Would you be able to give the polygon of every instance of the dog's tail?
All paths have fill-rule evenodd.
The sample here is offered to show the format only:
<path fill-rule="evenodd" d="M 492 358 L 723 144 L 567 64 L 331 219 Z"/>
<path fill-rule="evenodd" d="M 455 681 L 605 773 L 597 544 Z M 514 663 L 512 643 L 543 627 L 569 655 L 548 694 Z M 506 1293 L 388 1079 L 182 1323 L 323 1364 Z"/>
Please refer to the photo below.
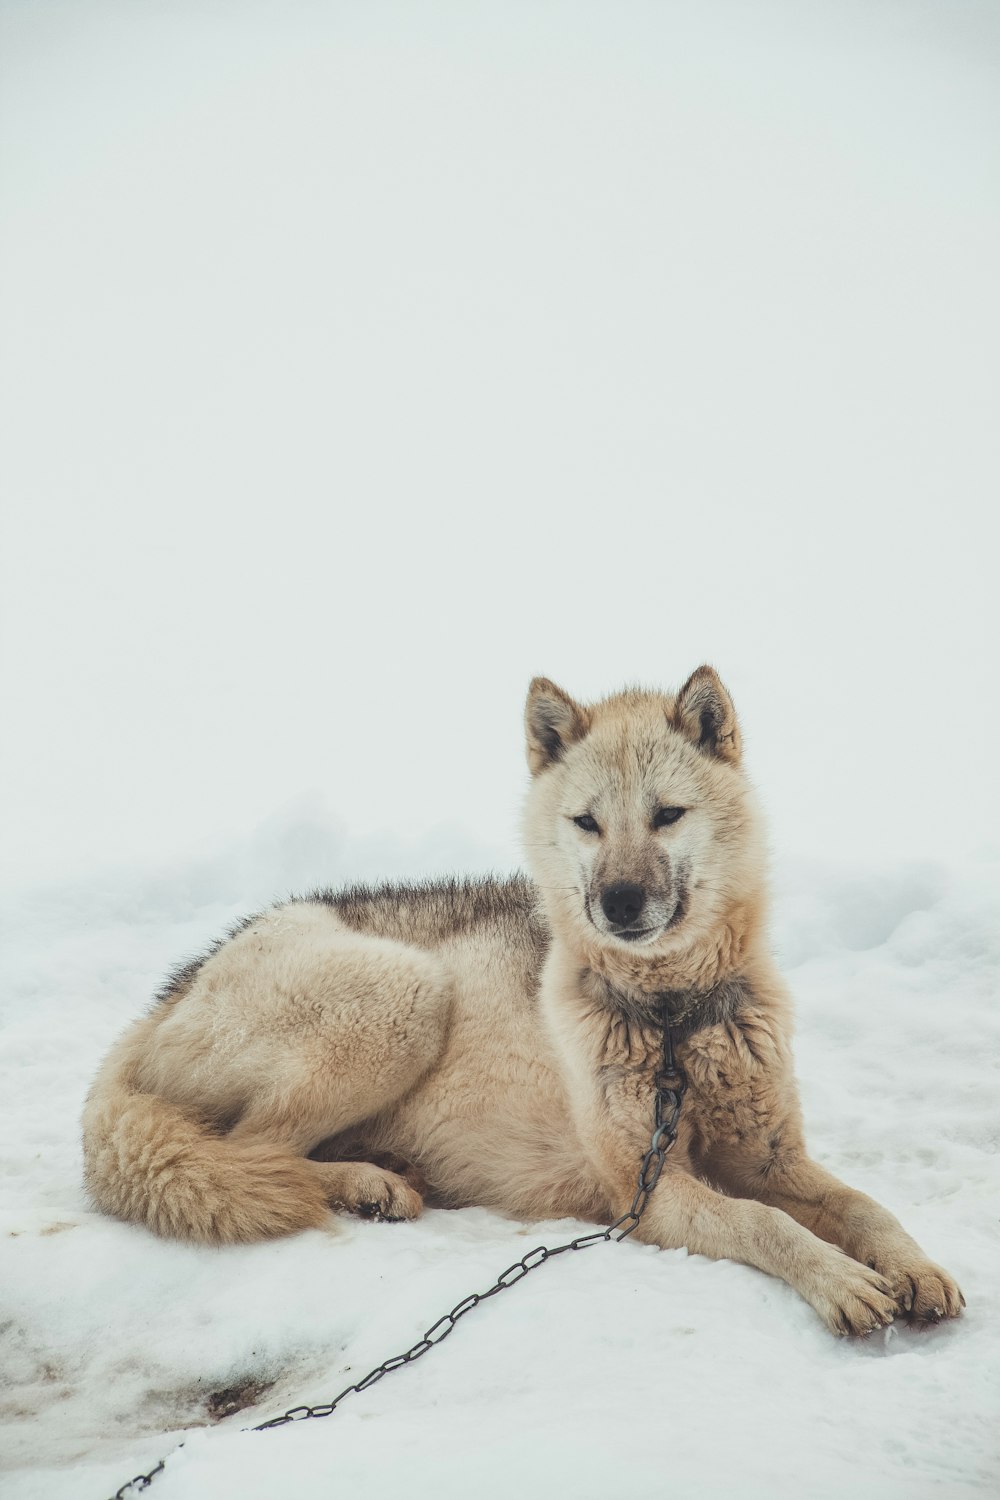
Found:
<path fill-rule="evenodd" d="M 268 1142 L 230 1139 L 160 1097 L 140 1091 L 133 1080 L 134 1069 L 112 1054 L 91 1091 L 83 1115 L 85 1180 L 96 1205 L 109 1214 L 146 1227 L 163 1236 L 202 1243 L 221 1244 L 259 1240 L 321 1226 L 328 1220 L 329 1208 L 320 1172 L 307 1160 Z"/>

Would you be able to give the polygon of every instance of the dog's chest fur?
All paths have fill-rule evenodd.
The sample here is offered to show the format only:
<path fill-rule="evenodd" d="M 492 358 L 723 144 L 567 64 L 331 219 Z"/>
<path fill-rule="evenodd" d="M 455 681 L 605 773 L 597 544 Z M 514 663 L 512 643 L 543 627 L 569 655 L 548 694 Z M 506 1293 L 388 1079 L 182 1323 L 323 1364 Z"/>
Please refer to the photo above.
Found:
<path fill-rule="evenodd" d="M 786 1060 L 780 1016 L 743 976 L 725 978 L 707 992 L 668 991 L 650 995 L 621 991 L 600 975 L 581 975 L 583 994 L 604 1013 L 600 1073 L 610 1107 L 645 1112 L 662 1058 L 662 1016 L 669 1018 L 677 1057 L 687 1076 L 688 1087 L 683 1105 L 681 1139 L 695 1165 L 701 1155 L 715 1146 L 761 1134 L 772 1120 Z"/>
<path fill-rule="evenodd" d="M 775 1119 L 784 1072 L 784 1047 L 774 1016 L 765 1009 L 748 1006 L 730 1021 L 702 1029 L 681 1044 L 680 1055 L 690 1081 L 687 1102 L 691 1124 L 704 1150 L 764 1135 Z"/>

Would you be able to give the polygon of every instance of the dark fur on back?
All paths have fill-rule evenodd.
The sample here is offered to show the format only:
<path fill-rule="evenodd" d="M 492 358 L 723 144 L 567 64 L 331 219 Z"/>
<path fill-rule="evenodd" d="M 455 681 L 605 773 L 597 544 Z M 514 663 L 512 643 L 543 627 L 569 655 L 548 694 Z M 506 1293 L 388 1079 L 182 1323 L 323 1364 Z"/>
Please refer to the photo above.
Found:
<path fill-rule="evenodd" d="M 273 904 L 273 909 L 302 902 L 329 905 L 350 928 L 429 949 L 488 925 L 503 933 L 515 948 L 529 948 L 539 971 L 550 939 L 533 883 L 523 874 L 504 877 L 454 878 L 416 882 L 357 884 L 341 889 L 323 888 Z M 155 1004 L 171 1004 L 183 996 L 204 964 L 228 942 L 252 925 L 263 914 L 258 912 L 237 920 L 202 953 L 184 961 L 170 973 L 155 996 Z"/>
<path fill-rule="evenodd" d="M 453 878 L 415 883 L 357 885 L 341 890 L 317 890 L 302 899 L 331 906 L 350 928 L 431 949 L 485 925 L 503 932 L 519 946 L 526 944 L 536 951 L 540 965 L 550 938 L 532 881 L 520 874 L 507 877 Z"/>

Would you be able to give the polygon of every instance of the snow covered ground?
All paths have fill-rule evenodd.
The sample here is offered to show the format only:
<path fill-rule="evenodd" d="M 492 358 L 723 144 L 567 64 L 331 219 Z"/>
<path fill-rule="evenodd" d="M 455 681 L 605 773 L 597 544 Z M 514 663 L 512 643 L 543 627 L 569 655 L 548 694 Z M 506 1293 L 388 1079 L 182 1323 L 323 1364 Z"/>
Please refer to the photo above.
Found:
<path fill-rule="evenodd" d="M 11 910 L 0 1030 L 3 1208 L 0 1224 L 4 1495 L 13 1500 L 99 1500 L 184 1442 L 155 1483 L 162 1500 L 263 1500 L 276 1494 L 480 1497 L 685 1493 L 700 1496 L 924 1497 L 995 1494 L 1000 1478 L 995 1422 L 1000 1409 L 1000 1292 L 997 1285 L 998 1115 L 997 904 L 1000 862 L 901 864 L 861 870 L 794 863 L 780 869 L 775 939 L 798 996 L 798 1061 L 812 1148 L 823 1163 L 891 1206 L 929 1253 L 954 1271 L 969 1301 L 960 1322 L 920 1334 L 896 1326 L 864 1343 L 835 1341 L 791 1289 L 746 1267 L 628 1244 L 561 1259 L 468 1316 L 443 1348 L 356 1398 L 331 1418 L 256 1436 L 240 1429 L 297 1403 L 322 1401 L 416 1339 L 441 1314 L 537 1244 L 569 1238 L 580 1225 L 514 1223 L 482 1210 L 430 1213 L 410 1226 L 350 1221 L 279 1243 L 219 1251 L 168 1244 L 88 1211 L 81 1189 L 77 1118 L 89 1079 L 109 1042 L 143 1007 L 166 966 L 214 936 L 238 912 L 316 880 L 489 864 L 489 850 L 367 847 L 335 830 L 316 807 L 276 817 L 252 839 L 166 873 L 136 868 L 27 895 Z"/>

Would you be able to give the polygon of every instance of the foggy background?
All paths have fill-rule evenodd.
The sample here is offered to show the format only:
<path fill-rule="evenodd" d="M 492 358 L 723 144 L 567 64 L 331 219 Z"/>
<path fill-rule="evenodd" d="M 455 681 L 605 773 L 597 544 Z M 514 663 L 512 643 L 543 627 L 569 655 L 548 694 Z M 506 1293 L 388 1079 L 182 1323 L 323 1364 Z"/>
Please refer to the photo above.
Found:
<path fill-rule="evenodd" d="M 975 0 L 758 3 L 381 3 L 4 3 L 0 4 L 0 373 L 4 647 L 2 764 L 5 879 L 34 882 L 191 856 L 287 815 L 377 848 L 467 849 L 487 862 L 514 862 L 525 771 L 520 717 L 528 678 L 542 672 L 583 698 L 635 681 L 676 687 L 701 660 L 715 663 L 734 695 L 776 849 L 845 860 L 957 854 L 996 844 L 996 576 L 1000 9 Z"/>
<path fill-rule="evenodd" d="M 841 1497 L 971 1500 L 996 1490 L 1000 1325 L 996 1271 L 997 1133 L 997 507 L 1000 473 L 1000 7 L 995 0 L 406 0 L 0 0 L 0 891 L 0 1288 L 2 1487 L 11 1500 L 104 1496 L 167 1457 L 155 1497 L 313 1495 L 417 1496 L 603 1495 L 619 1488 L 622 1451 L 637 1495 L 663 1492 L 663 1444 L 636 1444 L 636 1414 L 672 1369 L 670 1476 L 678 1494 Z M 523 695 L 536 672 L 586 699 L 635 681 L 674 688 L 707 659 L 732 688 L 777 857 L 772 939 L 800 1015 L 795 1064 L 817 1159 L 890 1206 L 969 1297 L 961 1323 L 835 1342 L 793 1290 L 742 1265 L 631 1245 L 563 1259 L 409 1376 L 377 1385 L 353 1412 L 254 1442 L 238 1429 L 294 1404 L 327 1399 L 538 1243 L 570 1239 L 566 1223 L 530 1226 L 474 1207 L 401 1226 L 340 1220 L 335 1247 L 324 1232 L 219 1252 L 160 1240 L 96 1213 L 83 1194 L 79 1110 L 101 1057 L 170 970 L 255 907 L 315 883 L 506 866 L 519 861 Z M 256 1390 L 255 1407 L 216 1427 L 212 1393 Z"/>

